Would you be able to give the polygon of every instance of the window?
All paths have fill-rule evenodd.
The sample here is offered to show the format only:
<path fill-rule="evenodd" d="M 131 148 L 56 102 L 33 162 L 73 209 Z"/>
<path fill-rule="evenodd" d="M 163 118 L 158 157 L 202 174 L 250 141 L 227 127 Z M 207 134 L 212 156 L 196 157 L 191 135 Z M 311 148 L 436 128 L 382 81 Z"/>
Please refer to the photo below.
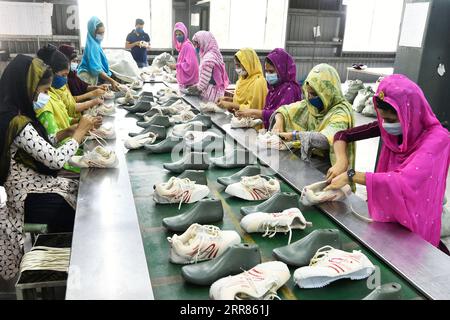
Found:
<path fill-rule="evenodd" d="M 87 29 L 87 23 L 94 14 L 101 19 L 105 25 L 106 31 L 102 46 L 109 48 L 124 48 L 126 37 L 134 28 L 136 18 L 140 18 L 145 21 L 144 30 L 150 35 L 152 48 L 172 48 L 172 42 L 171 36 L 172 32 L 172 0 L 127 0 L 126 2 L 114 0 L 78 0 L 79 10 L 79 17 L 81 41 L 81 45 L 84 47 L 86 39 Z"/>
<path fill-rule="evenodd" d="M 347 5 L 347 13 L 345 31 L 343 46 L 343 51 L 358 51 L 381 52 L 395 52 L 397 48 L 398 39 L 402 15 L 403 5 L 404 0 L 347 0 L 343 3 Z"/>
<path fill-rule="evenodd" d="M 284 47 L 287 20 L 288 0 L 211 0 L 210 11 L 210 30 L 215 36 L 221 49 L 233 49 L 245 47 L 251 47 L 255 49 L 263 49 L 270 50 L 279 47 Z"/>

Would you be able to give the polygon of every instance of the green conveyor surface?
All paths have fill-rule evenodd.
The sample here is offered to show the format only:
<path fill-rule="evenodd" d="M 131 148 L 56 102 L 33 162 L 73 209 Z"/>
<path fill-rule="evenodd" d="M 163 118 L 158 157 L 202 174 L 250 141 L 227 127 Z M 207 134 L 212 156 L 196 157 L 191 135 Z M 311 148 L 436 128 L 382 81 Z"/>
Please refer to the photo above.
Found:
<path fill-rule="evenodd" d="M 132 150 L 126 156 L 146 257 L 154 293 L 156 299 L 209 299 L 209 287 L 203 287 L 189 284 L 184 281 L 181 275 L 181 265 L 176 265 L 169 262 L 169 244 L 166 238 L 173 235 L 162 227 L 162 218 L 177 215 L 189 209 L 193 205 L 183 204 L 179 211 L 178 204 L 168 205 L 155 204 L 152 198 L 153 184 L 167 181 L 173 174 L 163 168 L 163 163 L 171 161 L 170 154 L 149 154 L 144 150 Z M 263 238 L 261 234 L 247 234 L 239 227 L 239 222 L 242 217 L 239 211 L 241 207 L 260 203 L 241 200 L 230 196 L 223 192 L 225 188 L 216 181 L 217 177 L 231 175 L 241 169 L 223 169 L 211 167 L 207 172 L 208 182 L 212 195 L 223 200 L 225 212 L 223 223 L 215 224 L 222 229 L 236 230 L 241 236 L 243 242 L 259 244 L 263 261 L 274 260 L 272 253 L 273 249 L 287 244 L 288 236 L 279 232 L 274 238 Z M 302 238 L 315 229 L 322 228 L 338 228 L 341 232 L 345 251 L 362 250 L 379 269 L 381 276 L 381 283 L 395 282 L 400 283 L 403 289 L 402 295 L 406 299 L 421 298 L 421 294 L 399 275 L 351 237 L 334 222 L 318 209 L 309 207 L 301 209 L 306 219 L 312 222 L 313 226 L 303 231 L 293 230 L 292 242 Z M 341 299 L 360 299 L 371 293 L 366 280 L 353 281 L 349 280 L 340 280 L 320 289 L 301 289 L 297 287 L 291 277 L 290 281 L 277 292 L 282 299 L 324 300 Z M 282 191 L 295 192 L 287 184 L 282 182 Z M 291 276 L 296 268 L 290 268 Z"/>

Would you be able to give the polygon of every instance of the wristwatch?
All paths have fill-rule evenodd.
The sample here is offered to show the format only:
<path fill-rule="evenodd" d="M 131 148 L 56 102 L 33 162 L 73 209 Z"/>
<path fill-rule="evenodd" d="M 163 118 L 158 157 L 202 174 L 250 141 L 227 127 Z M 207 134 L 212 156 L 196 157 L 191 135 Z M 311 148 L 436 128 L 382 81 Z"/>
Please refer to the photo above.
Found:
<path fill-rule="evenodd" d="M 354 169 L 350 169 L 347 171 L 347 175 L 350 183 L 353 183 L 353 177 L 354 177 L 356 173 Z"/>

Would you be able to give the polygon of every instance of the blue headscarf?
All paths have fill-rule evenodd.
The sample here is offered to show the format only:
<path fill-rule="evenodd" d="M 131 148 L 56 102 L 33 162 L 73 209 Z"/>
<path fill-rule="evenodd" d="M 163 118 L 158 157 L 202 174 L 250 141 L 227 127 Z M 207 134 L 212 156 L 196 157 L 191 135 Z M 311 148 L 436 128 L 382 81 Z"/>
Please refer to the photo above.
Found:
<path fill-rule="evenodd" d="M 88 30 L 86 43 L 84 52 L 82 60 L 78 68 L 78 73 L 83 72 L 87 72 L 94 76 L 98 76 L 99 73 L 104 72 L 109 76 L 111 76 L 111 72 L 109 69 L 109 65 L 106 57 L 100 44 L 100 41 L 96 40 L 95 33 L 97 27 L 101 22 L 99 18 L 94 16 L 88 22 Z"/>

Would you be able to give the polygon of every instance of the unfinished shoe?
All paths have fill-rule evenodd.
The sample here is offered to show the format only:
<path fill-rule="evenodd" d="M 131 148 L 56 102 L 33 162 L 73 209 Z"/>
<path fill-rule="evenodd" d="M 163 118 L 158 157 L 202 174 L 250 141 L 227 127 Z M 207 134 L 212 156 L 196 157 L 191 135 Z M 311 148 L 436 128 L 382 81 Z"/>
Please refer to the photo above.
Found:
<path fill-rule="evenodd" d="M 290 277 L 290 272 L 288 268 L 284 263 L 277 261 L 271 261 L 256 265 L 256 266 L 249 270 L 234 276 L 229 276 L 218 280 L 211 285 L 210 292 L 210 298 L 214 300 L 270 300 L 278 297 L 277 292 L 283 285 L 287 283 Z"/>
<path fill-rule="evenodd" d="M 224 113 L 226 110 L 217 106 L 215 103 L 211 102 L 204 103 L 200 102 L 199 106 L 199 110 L 203 113 Z"/>
<path fill-rule="evenodd" d="M 241 273 L 244 270 L 249 270 L 257 265 L 261 263 L 261 256 L 259 248 L 256 244 L 251 244 L 243 243 L 234 245 L 228 248 L 222 256 L 203 263 L 191 265 L 183 266 L 181 271 L 182 275 L 186 282 L 204 286 L 209 286 L 217 280 L 227 276 Z"/>
<path fill-rule="evenodd" d="M 294 273 L 294 280 L 300 288 L 321 288 L 337 280 L 342 279 L 360 280 L 368 277 L 376 270 L 372 263 L 364 254 L 359 251 L 347 252 L 336 249 L 330 246 L 326 246 L 319 249 L 311 260 L 309 266 L 299 268 Z"/>
<path fill-rule="evenodd" d="M 112 116 L 114 115 L 116 111 L 114 105 L 111 105 L 101 104 L 96 106 L 95 106 L 83 112 L 85 114 L 83 115 L 98 116 Z"/>
<path fill-rule="evenodd" d="M 242 177 L 240 182 L 229 185 L 225 190 L 226 193 L 233 196 L 246 200 L 252 201 L 265 200 L 269 198 L 274 194 L 280 191 L 280 182 L 276 179 L 265 176 L 255 175 L 257 176 L 246 177 Z"/>
<path fill-rule="evenodd" d="M 205 115 L 201 114 L 197 114 L 190 122 L 192 122 L 199 121 L 203 123 L 203 125 L 207 127 L 207 128 L 211 128 L 212 126 L 212 121 L 210 116 Z"/>
<path fill-rule="evenodd" d="M 173 128 L 172 134 L 179 137 L 184 137 L 185 134 L 189 131 L 206 131 L 207 127 L 200 121 L 193 121 L 189 122 L 188 123 L 175 125 Z"/>
<path fill-rule="evenodd" d="M 209 168 L 208 157 L 207 153 L 203 152 L 186 152 L 184 156 L 179 160 L 175 162 L 171 163 L 164 163 L 163 166 L 166 169 L 172 172 L 181 173 L 186 170 L 206 170 Z"/>
<path fill-rule="evenodd" d="M 170 256 L 169 261 L 176 264 L 190 264 L 213 259 L 220 256 L 230 247 L 241 242 L 241 239 L 239 235 L 236 231 L 226 230 L 222 231 L 217 226 L 193 224 L 181 235 L 176 235 L 167 238 L 171 247 Z"/>
<path fill-rule="evenodd" d="M 232 151 L 227 153 L 221 157 L 211 158 L 211 163 L 217 167 L 229 169 L 227 168 L 241 168 L 250 165 L 254 164 L 256 161 L 256 157 L 248 151 L 243 149 L 235 149 Z"/>
<path fill-rule="evenodd" d="M 157 114 L 161 115 L 165 115 L 161 109 L 162 108 L 152 107 L 149 111 L 141 113 L 136 113 L 134 114 L 140 118 L 144 119 L 144 121 L 149 121 L 147 120 Z"/>
<path fill-rule="evenodd" d="M 135 90 L 139 90 L 143 88 L 144 82 L 139 80 L 135 80 L 137 81 L 132 81 L 134 82 L 130 84 L 130 88 Z"/>
<path fill-rule="evenodd" d="M 241 207 L 240 211 L 242 215 L 245 215 L 256 212 L 280 212 L 286 209 L 297 207 L 299 206 L 299 196 L 295 193 L 283 192 L 281 193 L 276 193 L 271 197 L 262 203 L 255 206 L 251 206 Z"/>
<path fill-rule="evenodd" d="M 123 108 L 129 112 L 132 113 L 145 112 L 149 111 L 152 107 L 152 103 L 148 101 L 145 101 L 141 100 L 131 106 L 124 105 Z"/>
<path fill-rule="evenodd" d="M 212 151 L 223 150 L 224 146 L 224 140 L 222 135 L 219 135 L 213 132 L 207 131 L 203 132 L 199 131 L 188 131 L 184 136 L 184 142 L 187 149 L 199 152 L 205 151 L 208 152 Z"/>
<path fill-rule="evenodd" d="M 339 230 L 335 229 L 318 229 L 313 231 L 303 238 L 289 245 L 279 248 L 273 249 L 273 254 L 276 259 L 289 265 L 297 267 L 308 266 L 315 253 L 321 248 L 326 246 L 330 246 L 337 249 L 341 249 L 342 246 L 340 236 Z"/>
<path fill-rule="evenodd" d="M 195 206 L 191 209 L 184 213 L 173 217 L 164 218 L 162 222 L 163 226 L 167 229 L 171 231 L 178 232 L 183 232 L 187 230 L 189 226 L 195 223 L 202 224 L 210 224 L 219 222 L 223 220 L 223 209 L 222 202 L 219 200 L 208 198 L 210 199 L 203 199 L 197 202 Z"/>
<path fill-rule="evenodd" d="M 402 300 L 402 291 L 401 293 L 402 288 L 400 284 L 396 283 L 388 283 L 378 287 L 363 299 L 364 300 Z"/>
<path fill-rule="evenodd" d="M 166 139 L 156 144 L 147 144 L 143 147 L 151 153 L 167 153 L 171 152 L 173 148 L 183 141 L 183 138 L 179 137 L 169 136 Z"/>
<path fill-rule="evenodd" d="M 191 181 L 195 181 L 196 184 L 207 185 L 207 181 L 206 172 L 203 170 L 185 170 L 185 171 L 177 177 L 181 179 L 186 178 L 187 178 L 191 180 Z"/>
<path fill-rule="evenodd" d="M 327 181 L 322 181 L 310 185 L 303 188 L 301 195 L 301 201 L 303 205 L 308 206 L 316 205 L 322 203 L 329 201 L 339 201 L 344 199 L 351 194 L 351 188 L 348 184 L 342 188 L 338 190 L 333 190 L 323 191 L 324 188 L 329 185 Z"/>
<path fill-rule="evenodd" d="M 104 99 L 107 100 L 111 100 L 115 98 L 115 95 L 113 91 L 109 90 L 107 90 L 103 96 Z"/>
<path fill-rule="evenodd" d="M 171 117 L 170 118 L 170 123 L 173 124 L 177 124 L 186 123 L 193 120 L 196 116 L 192 111 L 188 110 L 186 111 L 184 111 L 179 114 L 176 114 Z"/>
<path fill-rule="evenodd" d="M 258 134 L 257 141 L 259 146 L 263 149 L 288 150 L 292 147 L 290 142 L 286 142 L 279 137 L 279 135 L 273 133 L 269 131 L 270 132 L 267 132 L 262 134 Z"/>
<path fill-rule="evenodd" d="M 250 128 L 254 127 L 263 123 L 261 119 L 255 119 L 248 117 L 236 118 L 238 117 L 233 116 L 231 120 L 231 128 Z"/>
<path fill-rule="evenodd" d="M 145 134 L 149 132 L 155 133 L 157 136 L 157 140 L 165 139 L 166 137 L 166 128 L 163 126 L 154 125 L 150 125 L 150 126 L 146 128 L 139 133 L 129 133 L 130 138 L 131 137 L 136 137 L 134 136 Z"/>
<path fill-rule="evenodd" d="M 148 121 L 139 121 L 138 120 L 137 125 L 143 128 L 146 128 L 150 126 L 151 125 L 156 125 L 163 126 L 167 128 L 171 126 L 171 123 L 168 116 L 165 116 L 157 114 L 146 120 Z"/>
<path fill-rule="evenodd" d="M 115 168 L 118 164 L 118 160 L 116 155 L 114 151 L 109 151 L 104 148 L 100 146 L 96 146 L 92 151 L 89 151 L 82 156 L 73 156 L 68 162 L 70 165 L 81 168 Z"/>
<path fill-rule="evenodd" d="M 142 148 L 144 145 L 148 144 L 152 144 L 156 141 L 157 137 L 157 135 L 156 134 L 152 132 L 148 132 L 128 139 L 124 142 L 125 147 L 130 150 Z"/>
<path fill-rule="evenodd" d="M 256 212 L 248 215 L 243 218 L 240 223 L 241 227 L 248 233 L 264 233 L 263 237 L 273 238 L 278 232 L 289 233 L 288 245 L 290 243 L 292 235 L 292 230 L 296 229 L 303 230 L 308 226 L 313 225 L 306 220 L 301 212 L 298 208 L 291 208 L 280 212 L 271 213 L 261 212 Z"/>
<path fill-rule="evenodd" d="M 202 199 L 207 196 L 210 192 L 208 186 L 197 184 L 193 181 L 186 178 L 184 179 L 180 179 L 175 177 L 171 177 L 168 182 L 156 184 L 153 195 L 153 199 L 156 203 L 163 204 L 173 204 L 175 203 L 180 205 L 183 203 L 193 203 L 198 201 Z"/>
<path fill-rule="evenodd" d="M 240 182 L 242 177 L 247 176 L 253 176 L 258 175 L 262 172 L 260 167 L 255 165 L 250 165 L 252 166 L 247 166 L 238 172 L 230 176 L 226 177 L 221 177 L 217 178 L 217 181 L 221 184 L 225 186 L 236 183 Z"/>
<path fill-rule="evenodd" d="M 120 105 L 132 106 L 135 104 L 135 100 L 131 92 L 126 92 L 124 97 L 121 97 L 116 100 L 116 102 Z"/>
<path fill-rule="evenodd" d="M 86 136 L 86 139 L 89 140 L 99 139 L 104 140 L 112 140 L 116 138 L 115 130 L 113 125 L 110 123 L 104 123 L 97 129 L 93 129 L 88 133 L 91 135 Z"/>

